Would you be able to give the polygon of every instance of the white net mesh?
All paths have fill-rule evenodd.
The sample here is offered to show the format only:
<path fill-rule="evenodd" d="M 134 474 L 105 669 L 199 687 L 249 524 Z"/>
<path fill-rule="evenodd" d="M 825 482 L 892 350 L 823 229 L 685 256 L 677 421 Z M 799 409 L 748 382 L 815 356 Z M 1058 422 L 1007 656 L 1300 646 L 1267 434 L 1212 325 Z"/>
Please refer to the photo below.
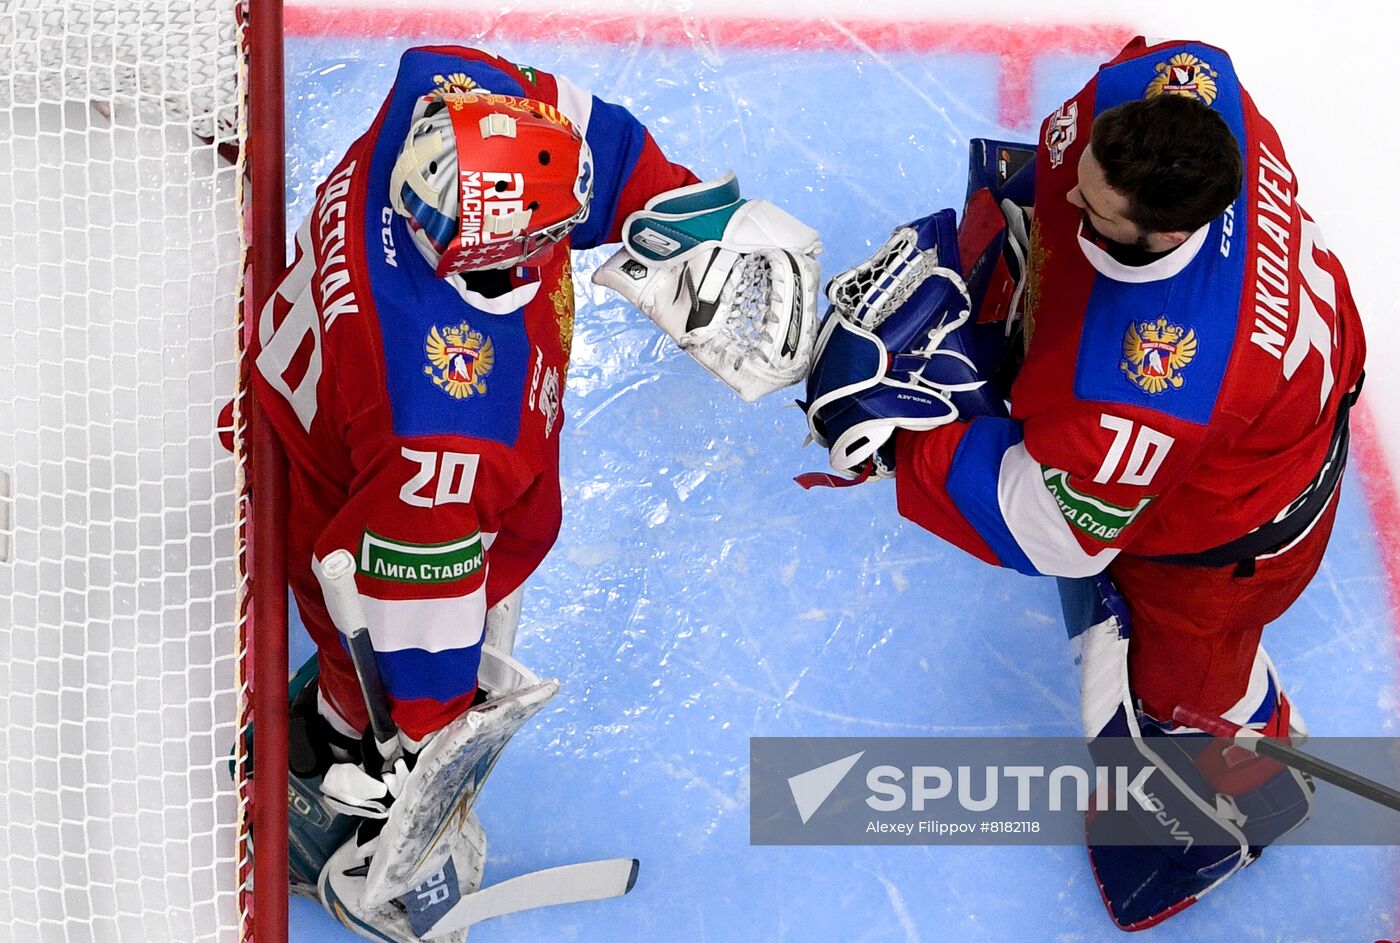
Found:
<path fill-rule="evenodd" d="M 215 440 L 216 416 L 235 389 L 235 303 L 239 261 L 235 170 L 198 139 L 235 140 L 237 51 L 233 4 L 184 0 L 0 0 L 0 941 L 197 941 L 237 939 L 236 795 L 227 764 L 237 712 L 233 461 Z"/>
<path fill-rule="evenodd" d="M 238 135 L 236 83 L 238 52 L 233 0 L 65 0 L 5 0 L 0 11 L 0 108 L 54 101 L 61 97 L 87 101 L 121 101 L 137 103 L 205 139 L 234 142 Z"/>

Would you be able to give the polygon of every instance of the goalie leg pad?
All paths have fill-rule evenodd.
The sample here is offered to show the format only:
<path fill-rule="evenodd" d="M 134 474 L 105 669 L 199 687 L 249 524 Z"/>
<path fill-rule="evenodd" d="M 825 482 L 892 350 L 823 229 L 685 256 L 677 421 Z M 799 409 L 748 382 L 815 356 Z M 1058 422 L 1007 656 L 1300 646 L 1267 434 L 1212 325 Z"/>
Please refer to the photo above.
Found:
<path fill-rule="evenodd" d="M 1086 818 L 1086 833 L 1091 863 L 1110 917 L 1124 930 L 1146 929 L 1181 911 L 1258 857 L 1261 848 L 1303 824 L 1311 812 L 1311 791 L 1301 773 L 1252 757 L 1229 759 L 1220 743 L 1194 730 L 1177 728 L 1149 717 L 1136 708 L 1128 674 L 1129 610 L 1106 575 L 1084 580 L 1060 582 L 1067 626 L 1075 643 L 1081 670 L 1083 720 L 1095 761 L 1101 766 L 1128 766 L 1130 780 L 1146 769 L 1152 773 L 1121 812 L 1106 801 L 1096 802 Z M 1291 711 L 1270 662 L 1261 649 L 1255 666 L 1262 679 L 1233 710 L 1259 719 L 1252 725 L 1273 735 L 1287 729 Z"/>
<path fill-rule="evenodd" d="M 483 646 L 479 682 L 489 696 L 427 740 L 388 814 L 365 880 L 363 899 L 367 907 L 379 907 L 420 885 L 442 866 L 451 851 L 450 836 L 463 826 L 489 773 L 512 736 L 558 692 L 558 681 L 541 681 L 517 661 L 490 647 Z"/>
<path fill-rule="evenodd" d="M 442 864 L 419 884 L 391 902 L 375 905 L 368 904 L 365 892 L 366 868 L 379 846 L 380 838 L 363 828 L 342 845 L 331 857 L 322 872 L 317 887 L 319 898 L 326 910 L 351 931 L 364 938 L 382 943 L 418 943 L 464 895 L 476 892 L 480 886 L 486 853 L 486 836 L 476 816 L 469 812 L 458 824 L 446 846 Z M 434 937 L 447 943 L 465 943 L 468 930 L 464 929 Z"/>

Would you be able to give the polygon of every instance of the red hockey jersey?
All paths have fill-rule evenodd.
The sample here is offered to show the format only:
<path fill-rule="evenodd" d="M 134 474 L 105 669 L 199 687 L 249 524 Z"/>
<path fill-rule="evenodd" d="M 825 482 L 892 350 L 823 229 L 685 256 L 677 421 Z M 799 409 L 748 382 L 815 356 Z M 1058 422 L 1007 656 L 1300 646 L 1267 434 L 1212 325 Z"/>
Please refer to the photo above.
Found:
<path fill-rule="evenodd" d="M 654 194 L 697 181 L 689 171 L 666 160 L 646 130 L 626 110 L 584 93 L 564 80 L 469 49 L 433 46 L 404 53 L 393 88 L 368 133 L 354 143 L 319 190 L 313 210 L 297 234 L 297 258 L 259 318 L 253 350 L 258 371 L 257 395 L 290 457 L 292 514 L 288 524 L 290 579 L 300 614 L 321 652 L 322 692 L 344 718 L 361 729 L 367 719 L 350 663 L 325 608 L 311 564 L 339 547 L 355 553 L 372 638 L 395 720 L 408 735 L 418 739 L 453 719 L 472 702 L 487 609 L 517 588 L 541 562 L 557 536 L 560 520 L 558 456 L 575 305 L 568 250 L 617 241 L 622 221 Z M 412 243 L 407 225 L 389 205 L 389 179 L 417 99 L 449 85 L 539 100 L 555 107 L 583 132 L 594 156 L 594 194 L 589 215 L 542 266 L 510 271 L 508 290 L 484 295 L 459 278 L 439 279 Z"/>
<path fill-rule="evenodd" d="M 1036 159 L 1036 193 L 1025 309 L 1030 340 L 1025 362 L 1011 393 L 1011 419 L 981 418 L 924 433 L 899 435 L 896 476 L 900 513 L 983 559 L 1030 573 L 1083 576 L 1101 572 L 1119 552 L 1150 556 L 1199 552 L 1229 542 L 1276 518 L 1317 477 L 1327 455 L 1340 404 L 1359 379 L 1364 353 L 1362 328 L 1342 267 L 1323 242 L 1319 227 L 1297 202 L 1298 182 L 1274 129 L 1258 112 L 1223 50 L 1195 42 L 1147 43 L 1139 37 L 1044 122 Z M 1222 115 L 1241 144 L 1245 186 L 1233 205 L 1170 254 L 1135 268 L 1117 262 L 1082 232 L 1080 212 L 1065 199 L 1077 181 L 1077 164 L 1097 114 L 1126 101 L 1158 94 L 1190 94 Z"/>

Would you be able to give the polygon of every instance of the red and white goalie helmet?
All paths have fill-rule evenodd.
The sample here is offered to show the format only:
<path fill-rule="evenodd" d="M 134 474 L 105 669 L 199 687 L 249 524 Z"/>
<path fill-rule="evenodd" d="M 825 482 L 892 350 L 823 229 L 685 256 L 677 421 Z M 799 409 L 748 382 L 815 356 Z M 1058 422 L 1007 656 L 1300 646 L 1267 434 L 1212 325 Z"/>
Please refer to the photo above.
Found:
<path fill-rule="evenodd" d="M 541 260 L 588 214 L 593 184 L 592 156 L 586 142 L 571 122 L 553 107 L 533 100 L 479 92 L 445 94 L 421 101 L 391 175 L 390 197 L 393 208 L 407 219 L 417 245 L 441 277 L 472 270 L 499 269 Z"/>

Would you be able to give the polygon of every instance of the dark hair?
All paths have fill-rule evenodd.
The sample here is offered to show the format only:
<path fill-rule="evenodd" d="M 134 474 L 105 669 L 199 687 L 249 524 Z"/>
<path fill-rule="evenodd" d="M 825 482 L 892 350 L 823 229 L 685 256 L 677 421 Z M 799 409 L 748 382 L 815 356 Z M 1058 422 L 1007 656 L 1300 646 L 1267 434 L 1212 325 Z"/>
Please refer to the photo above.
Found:
<path fill-rule="evenodd" d="M 1094 121 L 1090 142 L 1093 155 L 1103 168 L 1107 184 L 1129 199 L 1128 220 L 1149 232 L 1192 232 L 1219 216 L 1239 195 L 1244 171 L 1238 143 L 1222 116 L 1192 97 L 1176 94 L 1164 94 L 1150 98 L 1132 101 L 1104 112 Z"/>

